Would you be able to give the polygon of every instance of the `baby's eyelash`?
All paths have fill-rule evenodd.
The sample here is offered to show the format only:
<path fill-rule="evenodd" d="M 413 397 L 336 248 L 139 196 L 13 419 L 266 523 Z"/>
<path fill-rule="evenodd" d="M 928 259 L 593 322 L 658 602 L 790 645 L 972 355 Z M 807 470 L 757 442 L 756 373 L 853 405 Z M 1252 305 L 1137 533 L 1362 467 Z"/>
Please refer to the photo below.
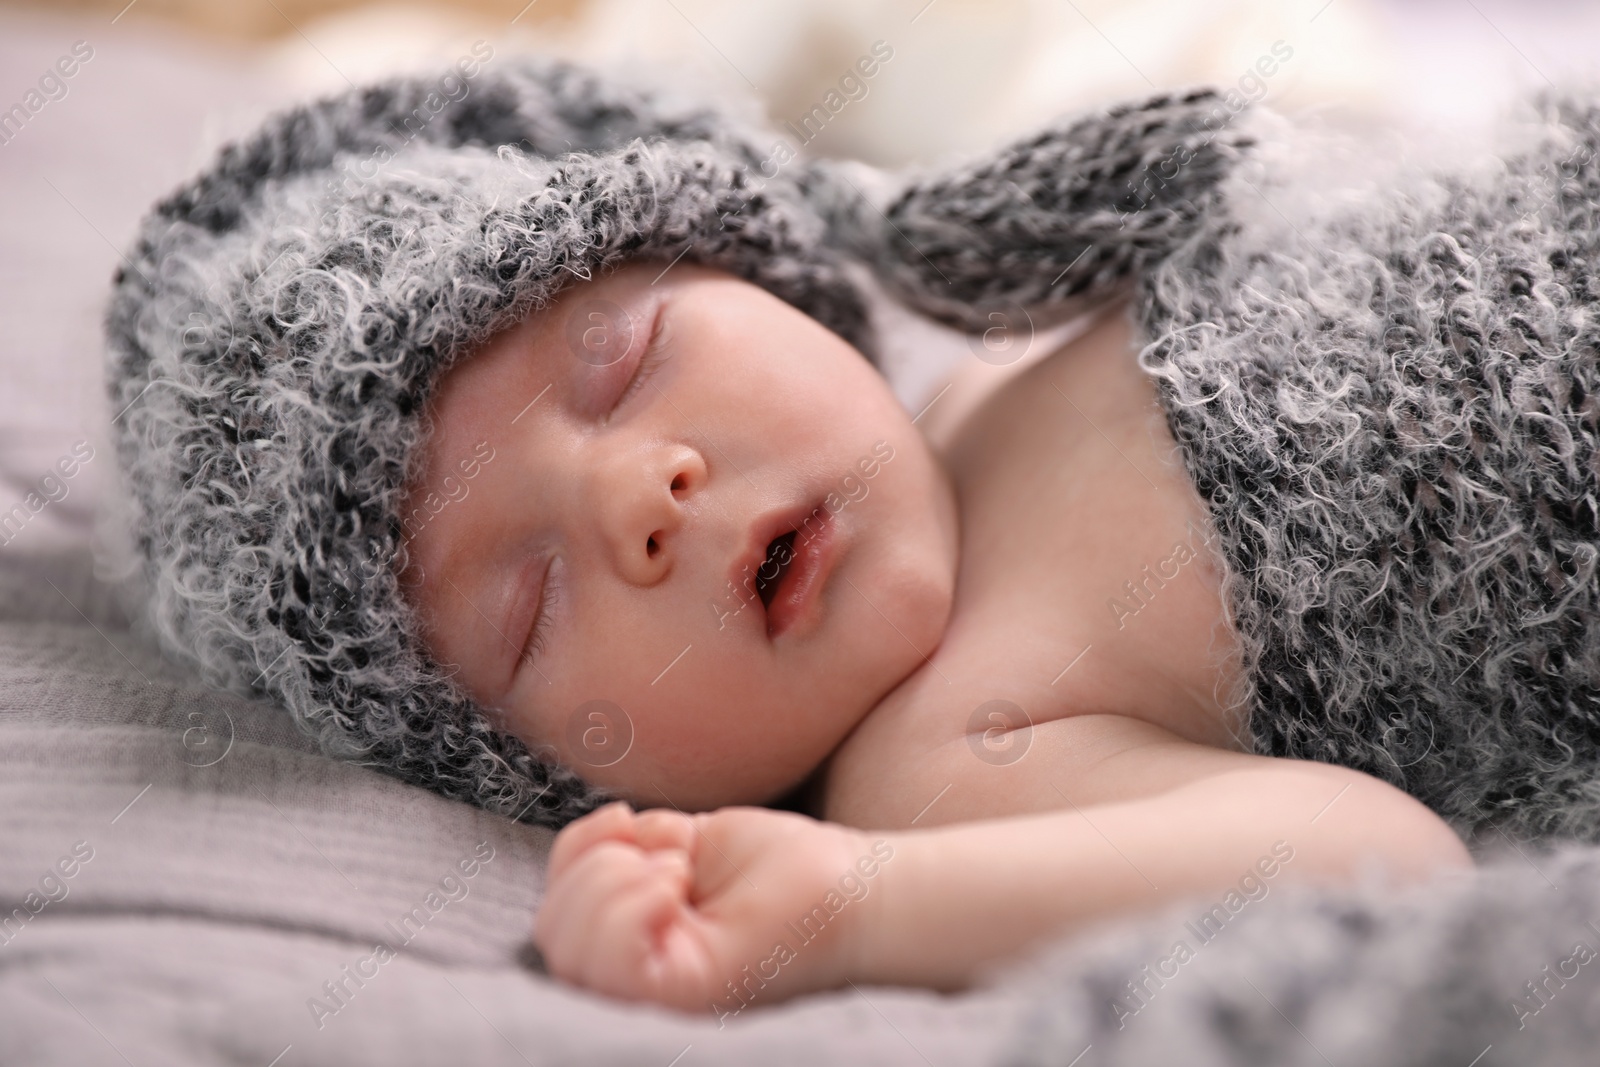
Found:
<path fill-rule="evenodd" d="M 535 652 L 544 652 L 553 607 L 558 598 L 559 584 L 556 575 L 556 568 L 553 564 L 548 570 L 541 591 L 541 596 L 534 620 L 530 628 L 529 638 L 524 647 L 521 660 L 528 662 L 533 662 Z"/>
<path fill-rule="evenodd" d="M 666 332 L 665 315 L 660 315 L 657 320 L 656 327 L 649 340 L 647 350 L 641 358 L 632 378 L 619 397 L 613 409 L 619 408 L 646 380 L 649 373 L 669 355 L 664 351 L 663 337 Z"/>

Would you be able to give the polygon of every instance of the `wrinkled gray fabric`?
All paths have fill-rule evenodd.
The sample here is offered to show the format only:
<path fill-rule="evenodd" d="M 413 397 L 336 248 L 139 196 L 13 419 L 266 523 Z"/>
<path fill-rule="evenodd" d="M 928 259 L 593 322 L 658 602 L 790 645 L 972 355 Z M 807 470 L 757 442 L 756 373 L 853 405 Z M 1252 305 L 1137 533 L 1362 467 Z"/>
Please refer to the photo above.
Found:
<path fill-rule="evenodd" d="M 599 998 L 545 977 L 529 935 L 552 834 L 322 755 L 276 706 L 216 692 L 128 633 L 110 591 L 92 582 L 87 559 L 0 554 L 0 1063 L 48 1067 L 143 1064 L 335 1065 L 668 1064 L 692 1045 L 680 1064 L 924 1062 L 957 1067 L 991 1060 L 1017 1018 L 1018 1001 L 997 992 L 951 1000 L 926 991 L 867 988 L 749 1009 L 720 1029 L 711 1011 L 694 1017 Z"/>

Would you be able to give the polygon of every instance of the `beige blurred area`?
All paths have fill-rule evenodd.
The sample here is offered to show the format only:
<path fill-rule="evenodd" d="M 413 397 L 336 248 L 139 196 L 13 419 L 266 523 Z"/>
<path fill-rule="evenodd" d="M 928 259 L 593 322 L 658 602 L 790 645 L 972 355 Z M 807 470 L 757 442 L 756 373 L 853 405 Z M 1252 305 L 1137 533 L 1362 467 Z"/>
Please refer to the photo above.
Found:
<path fill-rule="evenodd" d="M 53 0 L 48 4 L 4 6 L 36 6 L 58 12 L 103 14 L 108 19 L 122 16 L 141 22 L 148 20 L 242 41 L 264 41 L 294 33 L 296 25 L 311 24 L 324 17 L 370 6 L 366 0 L 133 0 Z M 495 21 L 508 21 L 526 8 L 525 17 L 537 21 L 569 17 L 582 4 L 582 0 L 537 0 L 532 5 L 523 0 L 454 0 L 449 9 Z"/>
<path fill-rule="evenodd" d="M 984 150 L 1063 114 L 1162 89 L 1206 83 L 1289 114 L 1310 114 L 1345 126 L 1398 119 L 1427 128 L 1484 121 L 1513 90 L 1547 82 L 1564 65 L 1594 66 L 1591 43 L 1600 32 L 1600 5 L 1588 0 L 1066 0 L 456 0 L 450 4 L 311 0 L 0 0 L 0 11 L 29 11 L 103 30 L 166 33 L 226 50 L 241 74 L 257 75 L 273 96 L 293 100 L 392 73 L 451 63 L 476 40 L 488 41 L 498 53 L 529 49 L 563 55 L 762 109 L 776 131 L 808 134 L 802 119 L 828 107 L 824 128 L 803 142 L 805 154 L 853 157 L 888 166 Z M 892 57 L 857 86 L 851 71 L 874 47 Z"/>
<path fill-rule="evenodd" d="M 451 61 L 474 40 L 487 40 L 497 49 L 538 49 L 621 69 L 727 99 L 752 98 L 777 130 L 816 135 L 804 142 L 808 154 L 848 156 L 885 166 L 976 151 L 1069 112 L 1164 88 L 1210 83 L 1291 111 L 1310 109 L 1359 120 L 1393 102 L 1389 77 L 1398 60 L 1373 0 L 1072 0 L 533 0 L 462 0 L 449 4 L 360 3 L 356 0 L 54 0 L 49 12 L 210 39 L 254 57 L 267 81 L 290 97 L 333 91 L 383 74 Z M 851 81 L 856 64 L 875 49 L 885 59 L 872 78 Z M 828 107 L 827 121 L 803 124 Z"/>

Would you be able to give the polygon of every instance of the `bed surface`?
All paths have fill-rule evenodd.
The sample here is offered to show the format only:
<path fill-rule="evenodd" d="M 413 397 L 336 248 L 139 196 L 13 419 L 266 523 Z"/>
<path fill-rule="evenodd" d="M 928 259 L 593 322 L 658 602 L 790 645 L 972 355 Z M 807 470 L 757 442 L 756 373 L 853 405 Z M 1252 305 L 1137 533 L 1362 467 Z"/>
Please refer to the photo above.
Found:
<path fill-rule="evenodd" d="M 668 1063 L 690 1045 L 697 1063 L 900 1062 L 913 1039 L 932 1064 L 988 1061 L 1019 1008 L 993 995 L 948 1000 L 915 990 L 867 989 L 806 999 L 718 1026 L 709 1013 L 696 1019 L 591 997 L 544 977 L 528 936 L 551 835 L 317 755 L 274 707 L 209 691 L 134 641 L 81 556 L 35 557 L 23 568 L 0 553 L 0 903 L 38 912 L 2 931 L 0 949 L 0 1060 L 9 1063 L 269 1063 L 291 1046 L 281 1063 Z M 75 848 L 91 856 L 64 879 L 56 865 Z M 379 941 L 397 950 L 392 960 L 373 955 Z M 346 983 L 340 1000 L 324 990 L 329 981 Z"/>

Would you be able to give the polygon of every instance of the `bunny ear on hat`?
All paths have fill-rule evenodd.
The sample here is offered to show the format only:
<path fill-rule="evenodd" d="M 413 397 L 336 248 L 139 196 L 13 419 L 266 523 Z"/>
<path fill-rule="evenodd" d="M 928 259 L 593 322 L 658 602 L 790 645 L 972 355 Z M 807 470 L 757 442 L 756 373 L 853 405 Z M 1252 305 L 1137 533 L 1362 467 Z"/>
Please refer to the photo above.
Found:
<path fill-rule="evenodd" d="M 832 241 L 869 265 L 889 293 L 936 319 L 960 328 L 982 330 L 992 310 L 1020 306 L 1046 319 L 1062 317 L 1092 303 L 1178 247 L 1218 203 L 1218 184 L 1255 140 L 1215 89 L 1203 87 L 1163 93 L 1064 118 L 1036 133 L 962 163 L 887 174 L 849 161 L 815 160 L 797 182 L 829 222 Z"/>

